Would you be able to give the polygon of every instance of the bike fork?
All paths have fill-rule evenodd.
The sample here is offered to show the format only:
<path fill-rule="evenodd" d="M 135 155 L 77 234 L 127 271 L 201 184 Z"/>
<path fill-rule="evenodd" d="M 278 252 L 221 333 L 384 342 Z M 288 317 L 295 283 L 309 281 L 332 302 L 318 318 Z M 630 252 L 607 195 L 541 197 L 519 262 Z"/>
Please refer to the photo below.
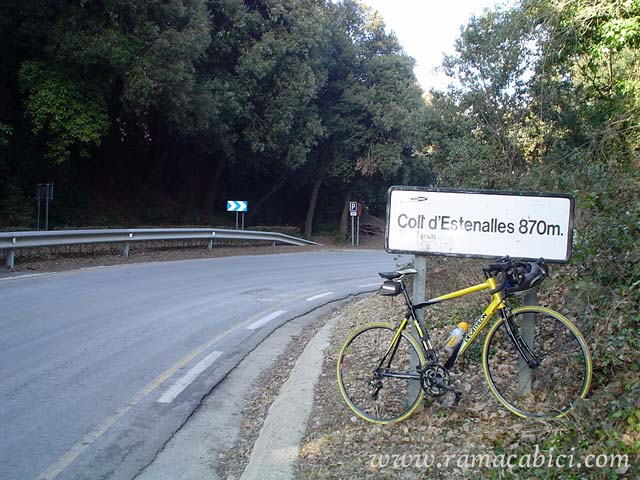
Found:
<path fill-rule="evenodd" d="M 513 323 L 511 318 L 510 311 L 506 313 L 504 308 L 502 311 L 505 327 L 509 336 L 514 343 L 520 355 L 531 369 L 539 367 L 541 363 L 529 346 L 522 338 L 518 329 Z"/>

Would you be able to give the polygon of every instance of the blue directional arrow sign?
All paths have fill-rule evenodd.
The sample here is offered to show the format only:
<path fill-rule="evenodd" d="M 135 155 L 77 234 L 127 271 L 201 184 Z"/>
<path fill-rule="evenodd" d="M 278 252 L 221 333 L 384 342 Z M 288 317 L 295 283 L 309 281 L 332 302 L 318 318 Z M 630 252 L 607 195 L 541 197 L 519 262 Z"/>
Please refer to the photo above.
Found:
<path fill-rule="evenodd" d="M 248 209 L 248 202 L 246 201 L 227 201 L 227 211 L 230 212 L 246 212 Z"/>

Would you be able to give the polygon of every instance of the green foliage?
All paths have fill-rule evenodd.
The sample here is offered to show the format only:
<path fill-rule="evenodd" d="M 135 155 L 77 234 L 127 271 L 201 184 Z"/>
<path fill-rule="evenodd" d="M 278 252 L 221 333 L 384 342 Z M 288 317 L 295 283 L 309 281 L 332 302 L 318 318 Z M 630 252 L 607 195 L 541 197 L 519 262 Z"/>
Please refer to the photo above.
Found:
<path fill-rule="evenodd" d="M 20 230 L 27 229 L 32 226 L 35 220 L 35 213 L 34 202 L 31 196 L 27 196 L 13 181 L 9 181 L 2 187 L 0 187 L 0 225 L 9 227 Z"/>
<path fill-rule="evenodd" d="M 241 86 L 247 93 L 244 111 L 250 120 L 242 131 L 250 149 L 261 157 L 277 162 L 274 168 L 295 170 L 306 163 L 309 152 L 324 131 L 314 101 L 326 78 L 323 65 L 316 60 L 320 54 L 320 40 L 324 35 L 324 26 L 321 20 L 322 10 L 312 5 L 305 5 L 300 2 L 269 2 L 268 12 L 249 11 L 245 13 L 251 20 L 252 30 L 244 30 L 245 40 L 241 46 L 237 69 Z"/>
<path fill-rule="evenodd" d="M 13 131 L 12 127 L 4 123 L 0 122 L 0 147 L 5 146 L 9 143 L 9 139 L 13 132 Z"/>
<path fill-rule="evenodd" d="M 413 73 L 413 60 L 404 54 L 396 38 L 386 32 L 381 16 L 353 0 L 340 2 L 296 0 L 216 1 L 197 0 L 64 2 L 7 0 L 0 5 L 0 91 L 10 93 L 0 97 L 3 124 L 11 124 L 17 153 L 2 165 L 20 178 L 19 184 L 30 184 L 51 176 L 58 186 L 68 173 L 76 173 L 88 184 L 118 183 L 124 171 L 135 180 L 208 217 L 222 204 L 217 197 L 237 191 L 258 209 L 287 186 L 300 192 L 295 204 L 307 204 L 307 191 L 315 192 L 308 208 L 310 218 L 326 178 L 336 199 L 322 206 L 342 211 L 342 195 L 367 182 L 367 195 L 377 200 L 395 178 L 425 178 L 428 166 L 412 158 L 417 145 L 418 123 L 424 107 Z M 83 170 L 79 159 L 91 156 L 96 167 Z M 5 144 L 8 130 L 2 129 L 0 140 Z"/>
<path fill-rule="evenodd" d="M 445 67 L 461 84 L 445 93 L 430 92 L 422 154 L 438 174 L 437 184 L 447 186 L 572 192 L 576 199 L 575 241 L 571 275 L 563 275 L 561 282 L 571 287 L 565 307 L 578 322 L 591 347 L 595 374 L 592 390 L 592 409 L 568 421 L 563 434 L 548 445 L 565 448 L 575 445 L 604 453 L 638 455 L 638 378 L 640 364 L 637 360 L 640 294 L 640 150 L 640 59 L 639 50 L 640 1 L 556 0 L 526 0 L 508 12 L 494 11 L 472 20 L 462 31 L 456 54 L 445 59 Z M 614 478 L 621 473 L 614 469 L 602 472 Z M 638 476 L 636 464 L 624 474 Z"/>
<path fill-rule="evenodd" d="M 83 157 L 89 157 L 89 147 L 99 145 L 109 126 L 109 121 L 104 103 L 98 95 L 91 96 L 91 88 L 80 82 L 74 82 L 67 77 L 36 62 L 24 62 L 19 72 L 20 84 L 25 96 L 25 111 L 32 117 L 34 134 L 45 133 L 50 137 L 47 141 L 47 156 L 56 163 L 61 163 L 69 159 L 72 147 L 77 147 L 79 155 Z"/>

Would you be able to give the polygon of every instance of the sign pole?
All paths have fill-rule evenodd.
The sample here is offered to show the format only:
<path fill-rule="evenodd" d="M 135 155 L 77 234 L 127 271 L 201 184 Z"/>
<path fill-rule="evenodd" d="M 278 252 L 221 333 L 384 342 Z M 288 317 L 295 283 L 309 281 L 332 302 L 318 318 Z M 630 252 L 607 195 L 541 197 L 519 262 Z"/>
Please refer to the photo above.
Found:
<path fill-rule="evenodd" d="M 248 202 L 244 201 L 228 200 L 227 203 L 227 212 L 235 212 L 236 217 L 235 228 L 237 231 L 239 228 L 239 213 L 242 212 L 242 230 L 244 230 L 245 213 L 248 209 Z"/>
<path fill-rule="evenodd" d="M 412 296 L 414 304 L 420 303 L 426 301 L 427 273 L 427 257 L 424 255 L 414 255 L 414 267 L 418 272 L 413 278 L 413 289 Z M 414 398 L 418 395 L 421 388 L 420 382 L 413 382 L 409 384 L 408 401 Z M 411 359 L 412 371 L 419 365 L 419 360 L 415 351 L 411 348 Z M 424 309 L 420 309 L 415 312 L 418 319 L 421 324 L 424 320 Z M 418 337 L 418 334 L 412 324 L 410 329 L 410 333 L 421 345 L 421 341 Z"/>
<path fill-rule="evenodd" d="M 349 203 L 349 207 L 351 219 L 351 240 L 352 246 L 356 246 L 356 235 L 354 231 L 355 227 L 355 223 L 354 219 L 358 214 L 359 203 L 355 201 L 350 201 Z"/>
<path fill-rule="evenodd" d="M 356 246 L 359 246 L 359 242 L 360 224 L 360 216 L 356 217 Z"/>
<path fill-rule="evenodd" d="M 354 218 L 355 217 L 351 216 L 351 243 L 353 247 L 355 243 L 354 232 Z"/>
<path fill-rule="evenodd" d="M 40 189 L 38 186 L 36 198 L 37 200 L 37 229 L 39 232 L 40 228 L 41 206 Z"/>
<path fill-rule="evenodd" d="M 48 231 L 48 226 L 49 208 L 49 200 L 48 195 L 45 199 L 45 231 Z"/>

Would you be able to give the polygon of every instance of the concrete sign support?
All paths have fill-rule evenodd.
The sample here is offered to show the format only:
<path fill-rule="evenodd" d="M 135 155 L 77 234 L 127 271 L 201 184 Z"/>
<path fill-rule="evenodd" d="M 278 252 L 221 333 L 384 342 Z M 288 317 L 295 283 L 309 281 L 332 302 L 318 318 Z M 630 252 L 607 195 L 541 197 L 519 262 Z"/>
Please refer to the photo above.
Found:
<path fill-rule="evenodd" d="M 427 257 L 424 255 L 416 255 L 414 258 L 414 268 L 418 271 L 414 278 L 412 293 L 412 299 L 415 304 L 425 302 L 427 299 L 426 291 L 427 285 L 427 272 L 428 268 Z M 410 385 L 409 398 L 415 398 L 421 386 L 413 381 Z M 411 348 L 411 362 L 412 368 L 419 366 L 419 360 L 415 351 Z M 424 309 L 420 309 L 415 312 L 417 317 L 420 322 L 424 322 Z M 419 343 L 421 340 L 418 334 L 412 325 L 410 329 L 410 333 Z"/>
<path fill-rule="evenodd" d="M 531 377 L 531 370 L 522 356 L 519 356 L 518 369 L 518 393 L 522 395 L 526 395 L 531 393 L 531 388 L 532 384 Z M 520 331 L 522 338 L 528 346 L 533 347 L 535 332 L 535 314 L 525 314 L 521 324 Z M 523 299 L 523 306 L 530 306 L 537 305 L 537 290 L 533 290 L 526 293 Z"/>

